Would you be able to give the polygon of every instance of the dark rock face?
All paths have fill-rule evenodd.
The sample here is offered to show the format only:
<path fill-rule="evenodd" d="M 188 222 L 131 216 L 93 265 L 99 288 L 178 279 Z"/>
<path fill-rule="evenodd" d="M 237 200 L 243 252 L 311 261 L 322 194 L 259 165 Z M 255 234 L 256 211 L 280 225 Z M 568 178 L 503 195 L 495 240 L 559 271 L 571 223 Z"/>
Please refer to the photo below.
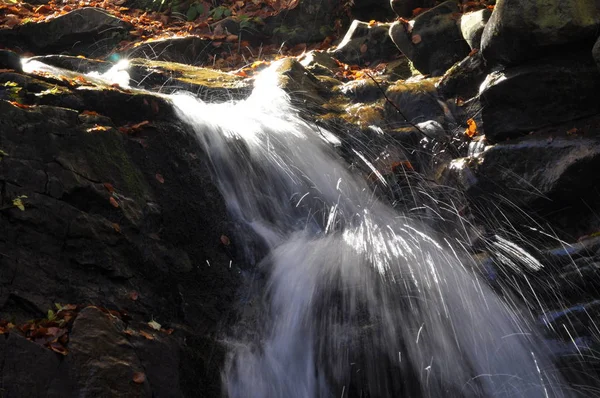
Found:
<path fill-rule="evenodd" d="M 11 51 L 7 50 L 0 50 L 0 69 L 12 69 L 18 72 L 22 70 L 20 57 L 15 53 Z"/>
<path fill-rule="evenodd" d="M 17 43 L 21 42 L 27 49 L 38 54 L 62 53 L 100 57 L 110 53 L 123 38 L 127 36 L 128 32 L 132 29 L 131 25 L 97 8 L 82 8 L 42 23 L 32 23 L 23 25 L 17 28 L 14 38 Z"/>
<path fill-rule="evenodd" d="M 213 41 L 195 36 L 189 36 L 187 37 L 179 37 L 157 40 L 143 44 L 134 48 L 126 54 L 128 58 L 138 58 L 162 61 L 177 62 L 192 65 L 199 65 L 208 61 L 209 57 L 217 51 L 220 52 L 224 49 L 218 49 L 212 45 Z"/>
<path fill-rule="evenodd" d="M 483 108 L 481 115 L 486 136 L 492 143 L 521 135 L 538 128 L 600 113 L 600 72 L 588 54 L 579 55 L 573 54 L 565 59 L 553 60 L 510 68 L 502 72 L 495 72 L 487 78 L 497 79 L 481 92 L 480 98 Z"/>
<path fill-rule="evenodd" d="M 344 63 L 361 65 L 375 61 L 387 59 L 397 50 L 388 33 L 391 24 L 379 23 L 371 26 L 367 23 L 355 20 L 350 27 L 342 41 L 338 46 L 336 50 L 331 54 Z"/>
<path fill-rule="evenodd" d="M 70 391 L 87 391 L 83 396 L 178 396 L 219 395 L 218 368 L 204 364 L 212 357 L 195 351 L 222 352 L 211 336 L 217 324 L 227 316 L 238 281 L 236 270 L 230 268 L 230 258 L 221 247 L 220 235 L 232 235 L 223 199 L 213 184 L 210 169 L 198 144 L 172 116 L 168 103 L 161 97 L 110 88 L 87 87 L 83 90 L 72 90 L 69 85 L 47 76 L 37 78 L 16 73 L 2 73 L 0 80 L 0 105 L 0 308 L 0 318 L 20 323 L 33 318 L 42 318 L 55 303 L 83 303 L 127 310 L 135 322 L 147 322 L 153 317 L 163 325 L 174 325 L 175 334 L 161 345 L 150 347 L 138 342 L 129 343 L 123 338 L 121 324 L 92 309 L 82 311 L 73 328 L 66 362 L 57 360 L 57 354 L 11 333 L 7 341 L 0 334 L 0 351 L 28 350 L 28 354 L 3 355 L 2 386 L 12 396 L 43 396 L 42 391 L 56 389 L 55 397 L 71 396 Z M 131 381 L 131 372 L 144 366 L 148 382 L 137 384 Z M 145 120 L 150 123 L 124 133 L 116 127 Z M 102 367 L 91 359 L 105 354 Z M 199 373 L 178 370 L 188 367 L 205 370 Z M 140 296 L 135 302 L 129 296 L 133 290 Z M 27 364 L 25 358 L 35 358 L 35 366 Z M 16 199 L 22 200 L 23 210 L 14 204 Z M 187 340 L 203 342 L 193 345 L 183 343 Z M 108 380 L 125 380 L 113 386 Z M 174 394 L 158 394 L 169 388 Z M 100 348 L 114 345 L 113 351 Z M 169 375 L 172 381 L 161 380 Z"/>
<path fill-rule="evenodd" d="M 464 59 L 450 68 L 443 76 L 437 85 L 439 93 L 443 96 L 448 98 L 455 97 L 459 97 L 464 99 L 471 98 L 477 95 L 481 84 L 487 76 L 485 62 L 480 52 L 473 55 L 468 56 Z"/>
<path fill-rule="evenodd" d="M 390 5 L 396 14 L 401 17 L 411 17 L 413 14 L 413 10 L 420 8 L 427 8 L 435 6 L 435 0 L 390 0 Z"/>
<path fill-rule="evenodd" d="M 600 26 L 600 0 L 562 0 L 542 1 L 499 0 L 484 31 L 481 46 L 486 61 L 491 65 L 512 65 L 553 52 L 558 53 L 566 47 L 571 50 L 575 47 L 590 48 L 597 37 Z"/>
<path fill-rule="evenodd" d="M 415 18 L 413 26 L 399 21 L 392 25 L 389 33 L 393 41 L 401 52 L 407 56 L 421 73 L 436 76 L 440 76 L 451 66 L 456 62 L 464 58 L 469 53 L 470 49 L 463 37 L 458 26 L 458 6 L 456 1 L 447 1 Z"/>
<path fill-rule="evenodd" d="M 134 373 L 139 372 L 143 373 L 144 369 L 133 347 L 123 332 L 125 328 L 121 321 L 104 313 L 95 307 L 88 307 L 81 311 L 74 323 L 70 336 L 69 346 L 70 351 L 66 359 L 69 365 L 74 382 L 73 388 L 77 396 L 146 397 L 153 396 L 147 379 L 141 384 L 132 382 Z M 172 392 L 172 396 L 180 396 L 181 392 L 175 387 Z"/>

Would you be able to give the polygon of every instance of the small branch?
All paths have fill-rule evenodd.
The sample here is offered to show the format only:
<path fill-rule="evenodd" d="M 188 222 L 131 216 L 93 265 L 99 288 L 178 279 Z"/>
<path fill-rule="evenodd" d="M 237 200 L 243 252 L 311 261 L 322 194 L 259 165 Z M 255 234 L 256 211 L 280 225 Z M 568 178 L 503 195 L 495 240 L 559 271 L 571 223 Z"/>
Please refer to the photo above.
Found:
<path fill-rule="evenodd" d="M 408 120 L 408 119 L 405 115 L 400 109 L 387 95 L 384 90 L 381 86 L 371 74 L 367 72 L 364 73 L 375 83 L 377 87 L 384 97 L 387 103 L 389 103 L 402 117 L 405 121 L 419 132 L 424 136 L 430 139 L 435 141 L 435 138 L 429 135 L 422 130 L 415 124 Z"/>

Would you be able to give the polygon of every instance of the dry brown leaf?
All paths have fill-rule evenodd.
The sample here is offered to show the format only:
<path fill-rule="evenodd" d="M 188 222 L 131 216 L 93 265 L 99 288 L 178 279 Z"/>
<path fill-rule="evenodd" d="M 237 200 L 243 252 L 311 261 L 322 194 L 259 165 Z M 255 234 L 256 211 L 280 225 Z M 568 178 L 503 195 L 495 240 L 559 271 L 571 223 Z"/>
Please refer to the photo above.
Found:
<path fill-rule="evenodd" d="M 138 384 L 142 384 L 146 381 L 146 377 L 144 373 L 140 372 L 135 372 L 133 375 L 132 379 L 134 383 Z"/>

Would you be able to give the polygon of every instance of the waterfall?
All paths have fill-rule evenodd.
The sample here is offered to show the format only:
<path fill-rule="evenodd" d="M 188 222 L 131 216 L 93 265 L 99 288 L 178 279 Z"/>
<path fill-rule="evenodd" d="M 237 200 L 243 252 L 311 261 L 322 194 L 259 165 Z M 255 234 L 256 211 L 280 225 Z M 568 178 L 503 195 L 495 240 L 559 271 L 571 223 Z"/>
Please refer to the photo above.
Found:
<path fill-rule="evenodd" d="M 260 299 L 253 302 L 254 316 L 240 327 L 248 327 L 246 336 L 230 343 L 232 348 L 223 377 L 227 393 L 232 397 L 564 397 L 569 395 L 530 322 L 498 296 L 471 270 L 471 264 L 450 246 L 451 238 L 437 237 L 423 225 L 397 212 L 376 197 L 361 176 L 352 173 L 333 148 L 341 142 L 332 134 L 300 119 L 285 93 L 278 86 L 274 67 L 258 76 L 253 94 L 244 101 L 208 105 L 185 93 L 171 96 L 180 118 L 189 125 L 206 151 L 231 214 L 255 233 L 269 251 L 258 267 L 267 276 Z"/>

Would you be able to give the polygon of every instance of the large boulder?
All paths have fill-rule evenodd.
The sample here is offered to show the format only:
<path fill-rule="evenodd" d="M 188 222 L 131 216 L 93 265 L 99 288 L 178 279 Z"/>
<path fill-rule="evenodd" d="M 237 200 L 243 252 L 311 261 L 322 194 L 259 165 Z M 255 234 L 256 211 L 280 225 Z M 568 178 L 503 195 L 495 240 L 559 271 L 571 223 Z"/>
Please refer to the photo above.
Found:
<path fill-rule="evenodd" d="M 600 72 L 588 53 L 584 54 L 571 54 L 564 59 L 542 61 L 538 63 L 520 66 L 493 73 L 489 75 L 480 96 L 482 108 L 481 116 L 486 137 L 492 142 L 496 142 L 526 134 L 534 129 L 583 117 L 593 115 L 600 112 Z"/>
<path fill-rule="evenodd" d="M 65 53 L 75 55 L 84 55 L 99 58 L 111 52 L 120 41 L 124 39 L 133 26 L 99 8 L 86 7 L 74 10 L 66 14 L 44 22 L 23 24 L 15 28 L 16 32 L 15 40 L 22 43 L 29 50 L 38 54 Z"/>
<path fill-rule="evenodd" d="M 391 25 L 389 34 L 399 50 L 407 56 L 421 73 L 436 76 L 440 76 L 451 66 L 465 57 L 470 51 L 469 45 L 464 39 L 458 26 L 460 13 L 456 1 L 449 0 L 420 15 L 409 23 L 398 21 Z"/>
<path fill-rule="evenodd" d="M 336 58 L 345 63 L 353 65 L 356 64 L 363 65 L 379 60 L 387 60 L 390 56 L 396 52 L 396 48 L 388 33 L 391 24 L 381 23 L 372 24 L 354 20 L 342 41 L 332 53 Z"/>
<path fill-rule="evenodd" d="M 83 79 L 78 89 L 49 72 L 36 76 L 3 71 L 0 75 L 0 275 L 0 319 L 22 324 L 30 319 L 43 318 L 56 303 L 92 303 L 99 306 L 127 310 L 136 322 L 154 319 L 164 325 L 174 325 L 178 338 L 170 354 L 162 352 L 163 364 L 155 360 L 150 353 L 144 357 L 137 355 L 145 368 L 154 363 L 152 370 L 146 372 L 148 383 L 134 385 L 130 375 L 141 368 L 131 355 L 131 346 L 116 336 L 113 324 L 88 311 L 74 327 L 72 352 L 86 352 L 89 357 L 100 352 L 102 333 L 109 333 L 115 343 L 112 369 L 96 369 L 121 375 L 124 383 L 117 386 L 122 396 L 136 396 L 133 387 L 149 396 L 148 382 L 156 396 L 165 383 L 159 379 L 168 374 L 173 375 L 173 392 L 179 384 L 183 396 L 218 396 L 220 383 L 214 359 L 195 350 L 219 351 L 218 345 L 211 336 L 217 325 L 227 317 L 239 280 L 236 268 L 234 226 L 229 222 L 223 199 L 213 181 L 211 171 L 199 143 L 174 116 L 170 103 L 163 97 L 139 91 L 97 86 Z M 30 350 L 34 355 L 12 355 L 10 367 L 2 357 L 2 389 L 15 391 L 14 396 L 38 396 L 51 387 L 47 379 L 67 386 L 54 375 L 58 365 L 51 359 L 58 355 L 31 343 L 48 354 L 44 356 L 27 347 L 6 346 L 0 350 Z M 75 388 L 96 392 L 108 387 L 104 377 L 94 379 L 96 364 L 85 359 L 75 366 L 88 376 L 64 372 Z M 119 368 L 122 358 L 138 367 L 129 369 Z M 227 252 L 223 246 L 221 235 L 232 236 Z M 205 371 L 181 373 L 184 364 Z M 195 348 L 183 342 L 184 338 L 201 341 Z M 27 360 L 34 357 L 43 375 Z M 61 390 L 52 396 L 73 396 L 67 391 Z"/>
<path fill-rule="evenodd" d="M 485 26 L 491 15 L 491 11 L 487 9 L 483 9 L 462 15 L 460 21 L 460 28 L 463 36 L 471 48 L 472 49 L 479 49 L 481 43 L 481 39 Z"/>
<path fill-rule="evenodd" d="M 487 62 L 492 65 L 514 65 L 529 59 L 535 59 L 541 55 L 566 48 L 573 49 L 577 47 L 591 48 L 600 28 L 600 0 L 550 0 L 540 1 L 498 0 L 491 17 L 484 30 L 481 45 L 481 49 Z"/>

